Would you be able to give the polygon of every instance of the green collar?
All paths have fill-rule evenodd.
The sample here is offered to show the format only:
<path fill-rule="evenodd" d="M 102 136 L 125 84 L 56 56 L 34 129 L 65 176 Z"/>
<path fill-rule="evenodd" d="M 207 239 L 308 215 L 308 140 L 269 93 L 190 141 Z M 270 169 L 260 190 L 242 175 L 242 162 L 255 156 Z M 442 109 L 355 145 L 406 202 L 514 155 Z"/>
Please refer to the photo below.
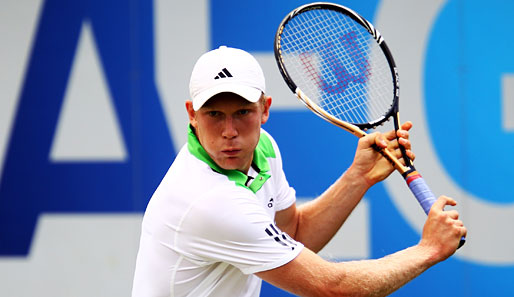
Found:
<path fill-rule="evenodd" d="M 268 136 L 264 133 L 261 134 L 258 144 L 254 152 L 253 164 L 252 165 L 258 172 L 258 174 L 250 185 L 247 186 L 248 176 L 242 172 L 237 170 L 226 170 L 218 166 L 212 159 L 201 145 L 192 128 L 189 124 L 188 133 L 188 148 L 191 154 L 207 164 L 215 171 L 228 177 L 228 179 L 236 183 L 236 185 L 249 189 L 255 194 L 271 176 L 269 173 L 270 169 L 267 158 L 270 157 L 275 158 L 276 156 L 272 143 Z"/>

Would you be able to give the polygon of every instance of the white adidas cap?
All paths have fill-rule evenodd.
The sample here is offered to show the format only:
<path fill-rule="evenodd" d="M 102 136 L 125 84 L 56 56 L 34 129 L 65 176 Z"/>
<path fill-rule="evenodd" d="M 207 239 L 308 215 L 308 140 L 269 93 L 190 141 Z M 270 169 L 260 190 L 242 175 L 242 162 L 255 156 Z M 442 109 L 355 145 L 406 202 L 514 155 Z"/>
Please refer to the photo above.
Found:
<path fill-rule="evenodd" d="M 217 49 L 207 52 L 200 57 L 193 68 L 189 87 L 194 109 L 196 111 L 202 107 L 205 102 L 215 95 L 220 93 L 227 92 L 234 93 L 242 97 L 251 102 L 257 102 L 265 90 L 265 81 L 263 71 L 255 58 L 247 52 L 239 49 L 222 46 Z"/>

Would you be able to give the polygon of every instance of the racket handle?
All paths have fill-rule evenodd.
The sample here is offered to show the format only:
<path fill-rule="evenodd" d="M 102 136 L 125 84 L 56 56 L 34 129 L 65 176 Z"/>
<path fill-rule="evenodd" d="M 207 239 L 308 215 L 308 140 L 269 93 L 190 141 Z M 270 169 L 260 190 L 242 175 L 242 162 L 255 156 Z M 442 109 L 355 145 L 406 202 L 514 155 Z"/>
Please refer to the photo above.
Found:
<path fill-rule="evenodd" d="M 412 192 L 427 215 L 429 212 L 432 206 L 436 200 L 436 198 L 420 174 L 415 171 L 405 177 L 406 183 L 407 181 L 408 186 Z M 465 237 L 462 237 L 459 244 L 458 248 L 465 244 Z"/>
<path fill-rule="evenodd" d="M 433 204 L 435 203 L 436 199 L 435 197 L 424 180 L 419 174 L 415 173 L 415 174 L 407 176 L 406 181 L 410 189 L 427 215 L 429 212 Z"/>

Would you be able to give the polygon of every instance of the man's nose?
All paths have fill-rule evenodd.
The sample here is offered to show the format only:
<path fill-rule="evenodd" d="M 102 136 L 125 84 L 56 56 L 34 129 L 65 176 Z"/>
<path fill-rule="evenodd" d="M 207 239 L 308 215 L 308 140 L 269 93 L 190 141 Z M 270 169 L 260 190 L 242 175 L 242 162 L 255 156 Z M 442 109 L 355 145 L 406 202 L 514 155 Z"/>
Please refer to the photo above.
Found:
<path fill-rule="evenodd" d="M 239 134 L 235 125 L 235 121 L 231 118 L 233 117 L 227 117 L 224 124 L 223 135 L 223 137 L 228 138 L 233 138 L 237 136 Z"/>

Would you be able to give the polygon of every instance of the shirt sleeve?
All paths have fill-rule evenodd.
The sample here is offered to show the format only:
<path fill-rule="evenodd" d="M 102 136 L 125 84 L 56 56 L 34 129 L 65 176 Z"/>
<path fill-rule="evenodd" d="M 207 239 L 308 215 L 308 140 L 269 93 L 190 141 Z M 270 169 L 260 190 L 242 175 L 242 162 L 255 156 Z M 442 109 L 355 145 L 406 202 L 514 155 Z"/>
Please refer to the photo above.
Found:
<path fill-rule="evenodd" d="M 275 268 L 283 265 L 294 259 L 302 251 L 303 245 L 293 239 L 276 227 L 273 221 L 258 203 L 254 194 L 243 188 L 237 188 L 230 193 L 213 189 L 206 197 L 195 204 L 184 218 L 179 237 L 177 241 L 179 247 L 189 260 L 201 265 L 210 265 L 217 262 L 226 262 L 238 268 L 245 274 L 250 274 Z"/>

